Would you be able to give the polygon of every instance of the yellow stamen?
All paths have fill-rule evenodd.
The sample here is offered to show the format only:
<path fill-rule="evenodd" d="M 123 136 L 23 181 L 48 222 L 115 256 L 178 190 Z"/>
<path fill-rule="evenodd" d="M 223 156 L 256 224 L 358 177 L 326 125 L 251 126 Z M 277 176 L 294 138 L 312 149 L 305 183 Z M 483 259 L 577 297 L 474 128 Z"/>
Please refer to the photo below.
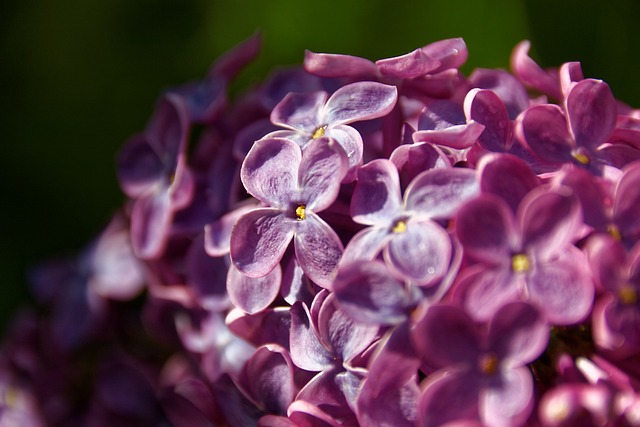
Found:
<path fill-rule="evenodd" d="M 318 127 L 314 132 L 312 136 L 313 139 L 315 139 L 319 138 L 323 136 L 327 127 L 326 125 L 324 126 Z"/>
<path fill-rule="evenodd" d="M 582 153 L 573 153 L 572 155 L 574 159 L 578 162 L 583 165 L 588 165 L 590 162 L 590 160 L 588 156 Z"/>
<path fill-rule="evenodd" d="M 400 220 L 396 221 L 392 228 L 392 232 L 397 233 L 402 233 L 406 232 L 407 228 L 406 222 L 403 220 Z"/>
<path fill-rule="evenodd" d="M 616 240 L 621 241 L 622 237 L 620 232 L 617 226 L 611 224 L 607 226 L 607 232 Z"/>
<path fill-rule="evenodd" d="M 497 371 L 498 367 L 498 359 L 496 355 L 492 353 L 488 353 L 481 356 L 479 362 L 479 367 L 480 371 L 486 375 L 492 375 Z"/>
<path fill-rule="evenodd" d="M 517 273 L 529 271 L 530 267 L 530 262 L 528 257 L 524 254 L 516 254 L 512 256 L 512 270 Z"/>
<path fill-rule="evenodd" d="M 632 286 L 627 284 L 621 287 L 618 292 L 618 299 L 622 305 L 633 305 L 637 303 L 638 299 L 638 295 L 636 289 Z"/>
<path fill-rule="evenodd" d="M 300 205 L 296 208 L 295 212 L 297 220 L 302 220 L 306 219 L 306 205 Z"/>

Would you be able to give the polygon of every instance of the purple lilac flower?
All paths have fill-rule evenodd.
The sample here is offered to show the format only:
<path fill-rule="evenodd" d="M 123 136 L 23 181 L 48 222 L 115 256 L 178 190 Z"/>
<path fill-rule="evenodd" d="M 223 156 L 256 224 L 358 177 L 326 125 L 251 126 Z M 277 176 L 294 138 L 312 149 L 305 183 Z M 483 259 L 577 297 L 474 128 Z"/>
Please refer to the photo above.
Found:
<path fill-rule="evenodd" d="M 484 194 L 466 204 L 459 210 L 456 222 L 456 231 L 467 255 L 479 263 L 462 272 L 458 284 L 458 296 L 462 301 L 466 310 L 478 319 L 488 319 L 503 303 L 522 299 L 537 305 L 553 324 L 568 324 L 581 321 L 590 313 L 594 291 L 591 276 L 584 254 L 571 244 L 581 223 L 580 206 L 576 197 L 559 190 L 553 191 L 540 186 L 529 193 L 522 201 L 515 216 L 504 201 L 494 196 Z"/>
<path fill-rule="evenodd" d="M 274 124 L 290 129 L 285 131 L 278 131 L 271 133 L 267 137 L 281 137 L 290 139 L 297 142 L 304 150 L 311 141 L 322 137 L 328 137 L 336 141 L 344 150 L 348 157 L 350 169 L 362 163 L 363 144 L 362 138 L 356 129 L 347 125 L 354 122 L 373 119 L 387 114 L 395 105 L 397 98 L 397 91 L 395 87 L 373 82 L 359 82 L 341 87 L 329 97 L 326 92 L 301 93 L 290 93 L 274 108 L 271 114 L 271 120 Z"/>
<path fill-rule="evenodd" d="M 431 307 L 422 318 L 416 323 L 412 337 L 420 356 L 428 363 L 440 370 L 428 376 L 423 385 L 417 411 L 418 426 L 439 426 L 456 419 L 480 420 L 483 424 L 491 426 L 518 426 L 524 424 L 533 408 L 534 400 L 533 378 L 526 365 L 536 359 L 546 347 L 548 339 L 548 329 L 546 321 L 534 307 L 525 303 L 517 302 L 504 305 L 491 318 L 485 329 L 471 319 L 467 313 L 456 307 L 443 305 Z"/>
<path fill-rule="evenodd" d="M 337 197 L 340 181 L 347 171 L 346 157 L 342 149 L 329 138 L 320 138 L 309 145 L 303 153 L 299 146 L 290 140 L 282 138 L 271 138 L 257 141 L 242 165 L 241 175 L 243 183 L 248 192 L 269 207 L 258 208 L 243 215 L 237 222 L 232 232 L 230 251 L 233 262 L 240 272 L 251 277 L 261 277 L 273 270 L 280 261 L 289 243 L 293 238 L 297 258 L 306 275 L 317 284 L 326 287 L 331 285 L 343 250 L 341 241 L 329 225 L 316 214 L 327 208 Z"/>
<path fill-rule="evenodd" d="M 476 171 L 454 168 L 427 171 L 417 176 L 408 187 L 402 201 L 397 170 L 389 160 L 377 159 L 360 168 L 358 172 L 358 181 L 352 197 L 351 212 L 354 221 L 370 226 L 354 236 L 345 250 L 344 263 L 360 259 L 372 259 L 383 250 L 386 261 L 394 273 L 407 280 L 413 281 L 422 286 L 434 285 L 448 271 L 451 254 L 451 242 L 446 230 L 434 220 L 451 218 L 458 207 L 475 195 L 478 190 Z"/>

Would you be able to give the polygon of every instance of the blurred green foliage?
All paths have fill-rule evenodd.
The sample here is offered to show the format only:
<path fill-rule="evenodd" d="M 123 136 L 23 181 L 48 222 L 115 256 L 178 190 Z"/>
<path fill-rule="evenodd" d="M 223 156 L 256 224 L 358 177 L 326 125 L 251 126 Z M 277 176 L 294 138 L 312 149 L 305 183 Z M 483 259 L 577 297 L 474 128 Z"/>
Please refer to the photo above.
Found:
<path fill-rule="evenodd" d="M 321 52 L 346 53 L 376 59 L 398 55 L 443 38 L 464 37 L 471 55 L 463 70 L 468 73 L 475 67 L 507 67 L 512 46 L 524 38 L 532 40 L 534 57 L 546 67 L 570 60 L 581 60 L 586 75 L 607 80 L 618 97 L 634 105 L 640 105 L 640 86 L 635 83 L 640 57 L 634 25 L 640 12 L 640 3 L 633 0 L 587 1 L 530 0 L 526 1 L 495 0 L 445 1 L 328 0 L 313 2 L 308 0 L 238 1 L 190 0 L 4 0 L 0 5 L 0 111 L 2 206 L 0 210 L 0 273 L 2 278 L 0 300 L 0 326 L 26 295 L 26 272 L 28 267 L 51 256 L 76 253 L 104 226 L 113 212 L 124 202 L 115 180 L 114 155 L 126 138 L 144 127 L 158 93 L 166 87 L 202 77 L 215 57 L 258 30 L 263 34 L 264 46 L 260 59 L 241 75 L 239 87 L 261 81 L 274 66 L 301 63 L 305 49 Z"/>

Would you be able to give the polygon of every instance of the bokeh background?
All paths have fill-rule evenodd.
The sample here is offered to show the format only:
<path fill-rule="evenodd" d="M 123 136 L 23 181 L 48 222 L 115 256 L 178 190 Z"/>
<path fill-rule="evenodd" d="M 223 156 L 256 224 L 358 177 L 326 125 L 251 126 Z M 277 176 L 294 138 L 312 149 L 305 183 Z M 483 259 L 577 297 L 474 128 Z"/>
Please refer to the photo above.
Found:
<path fill-rule="evenodd" d="M 241 75 L 236 88 L 261 81 L 274 66 L 301 63 L 304 50 L 359 55 L 373 60 L 399 55 L 442 38 L 464 37 L 471 55 L 463 70 L 467 73 L 477 67 L 508 67 L 510 51 L 522 39 L 532 40 L 532 54 L 543 66 L 554 66 L 570 60 L 581 60 L 586 76 L 607 80 L 618 99 L 640 107 L 640 48 L 636 26 L 640 15 L 640 2 L 634 0 L 584 1 L 560 0 L 471 0 L 467 1 L 307 0 L 238 1 L 234 0 L 1 0 L 0 11 L 0 336 L 10 314 L 28 298 L 26 274 L 29 267 L 50 257 L 76 253 L 98 233 L 123 200 L 115 180 L 114 155 L 128 136 L 143 129 L 158 94 L 165 88 L 204 76 L 210 63 L 224 51 L 259 30 L 263 36 L 263 51 L 257 62 Z"/>

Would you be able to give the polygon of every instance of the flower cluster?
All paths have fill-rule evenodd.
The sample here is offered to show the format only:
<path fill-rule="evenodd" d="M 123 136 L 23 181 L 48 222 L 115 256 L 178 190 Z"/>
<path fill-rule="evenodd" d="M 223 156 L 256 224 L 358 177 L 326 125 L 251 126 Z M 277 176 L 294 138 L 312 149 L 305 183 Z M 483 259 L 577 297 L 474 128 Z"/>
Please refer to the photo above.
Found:
<path fill-rule="evenodd" d="M 203 80 L 167 90 L 161 96 L 146 128 L 127 142 L 116 159 L 119 182 L 128 200 L 101 235 L 75 259 L 53 261 L 36 268 L 31 276 L 36 306 L 17 315 L 0 352 L 0 426 L 45 426 L 306 427 L 567 426 L 640 426 L 640 112 L 615 99 L 606 82 L 584 77 L 579 62 L 544 70 L 528 56 L 529 42 L 522 42 L 512 51 L 511 72 L 479 68 L 466 77 L 459 70 L 468 53 L 463 39 L 442 40 L 398 57 L 373 61 L 346 55 L 306 52 L 303 67 L 277 70 L 264 83 L 231 101 L 226 90 L 233 77 L 258 54 L 260 41 L 254 36 L 219 59 Z"/>

